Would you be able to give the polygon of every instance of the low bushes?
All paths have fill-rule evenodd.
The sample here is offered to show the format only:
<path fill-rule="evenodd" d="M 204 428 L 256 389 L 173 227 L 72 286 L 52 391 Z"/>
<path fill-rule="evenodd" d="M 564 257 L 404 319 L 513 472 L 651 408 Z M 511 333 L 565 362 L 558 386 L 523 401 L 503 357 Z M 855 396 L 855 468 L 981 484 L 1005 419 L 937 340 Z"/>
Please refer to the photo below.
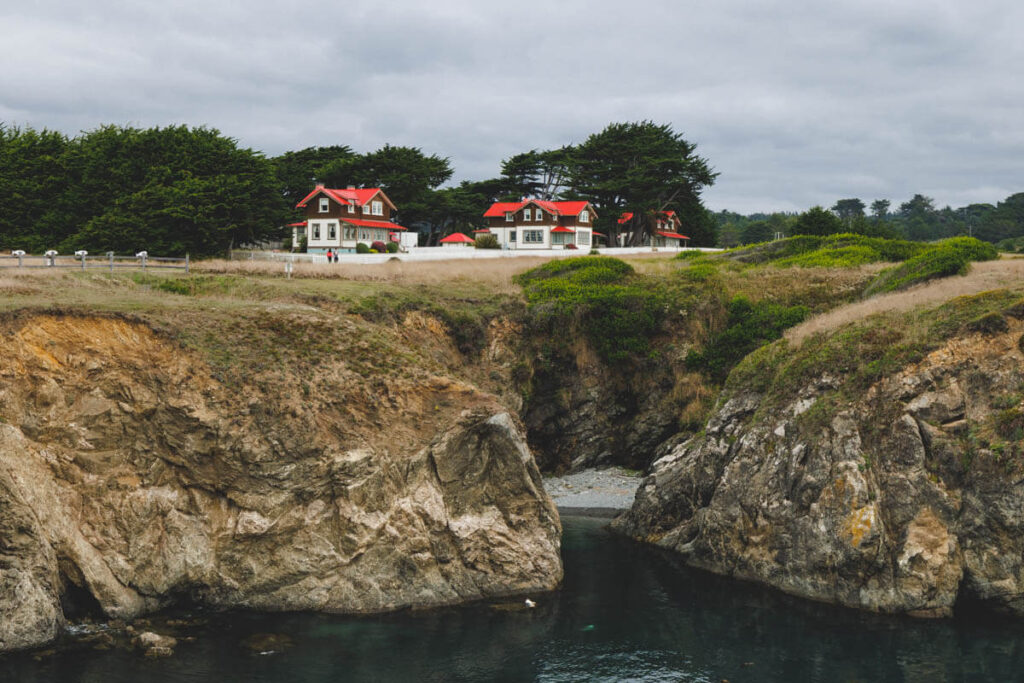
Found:
<path fill-rule="evenodd" d="M 883 271 L 869 284 L 865 291 L 865 296 L 905 289 L 913 285 L 933 279 L 966 273 L 971 261 L 993 260 L 999 256 L 993 245 L 968 237 L 958 237 L 942 241 L 898 265 Z"/>
<path fill-rule="evenodd" d="M 366 254 L 370 253 L 370 247 L 366 244 L 362 242 L 356 243 L 356 254 Z"/>
<path fill-rule="evenodd" d="M 608 363 L 645 355 L 650 351 L 650 341 L 660 328 L 666 306 L 666 297 L 662 290 L 635 273 L 630 265 L 618 259 L 599 256 L 585 256 L 553 261 L 516 276 L 516 282 L 522 286 L 534 323 L 547 327 L 551 337 L 566 339 L 566 329 L 577 325 L 602 358 Z"/>
<path fill-rule="evenodd" d="M 803 321 L 809 313 L 808 307 L 798 305 L 790 307 L 769 301 L 752 302 L 743 296 L 737 296 L 728 303 L 728 317 L 725 329 L 712 336 L 701 351 L 693 350 L 687 355 L 686 364 L 690 369 L 702 371 L 718 382 L 724 382 L 730 371 L 737 363 L 754 350 L 780 337 L 784 330 Z"/>
<path fill-rule="evenodd" d="M 477 236 L 474 241 L 475 248 L 480 249 L 499 249 L 500 245 L 498 241 L 497 236 L 493 234 L 484 233 Z"/>

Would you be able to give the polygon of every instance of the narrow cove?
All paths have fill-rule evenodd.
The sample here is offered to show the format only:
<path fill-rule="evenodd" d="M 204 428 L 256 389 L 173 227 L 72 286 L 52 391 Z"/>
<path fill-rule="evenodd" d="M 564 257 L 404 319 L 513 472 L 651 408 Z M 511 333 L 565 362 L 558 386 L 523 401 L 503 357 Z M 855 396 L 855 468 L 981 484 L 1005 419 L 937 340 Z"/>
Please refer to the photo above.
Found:
<path fill-rule="evenodd" d="M 774 591 L 689 569 L 667 553 L 608 533 L 606 519 L 569 516 L 563 518 L 564 585 L 555 593 L 533 596 L 538 605 L 531 610 L 514 601 L 363 617 L 301 613 L 194 613 L 169 617 L 176 635 L 184 638 L 170 658 L 146 659 L 137 652 L 118 648 L 98 650 L 86 642 L 72 643 L 51 654 L 21 653 L 0 657 L 0 680 L 83 682 L 234 680 L 257 681 L 622 681 L 886 681 L 1013 680 L 1024 668 L 1024 627 L 1015 622 L 994 622 L 991 616 L 928 621 L 881 616 L 789 598 Z M 266 647 L 279 649 L 259 650 L 260 634 L 275 634 Z"/>

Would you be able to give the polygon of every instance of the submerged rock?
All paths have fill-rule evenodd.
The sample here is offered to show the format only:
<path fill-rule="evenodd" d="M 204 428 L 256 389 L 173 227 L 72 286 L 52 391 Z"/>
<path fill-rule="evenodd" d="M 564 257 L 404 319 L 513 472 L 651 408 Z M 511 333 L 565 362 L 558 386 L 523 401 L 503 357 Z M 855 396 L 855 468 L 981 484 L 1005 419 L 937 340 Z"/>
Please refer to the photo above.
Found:
<path fill-rule="evenodd" d="M 136 322 L 100 317 L 48 315 L 20 317 L 0 340 L 0 415 L 0 555 L 0 651 L 38 646 L 53 639 L 63 628 L 62 596 L 110 618 L 131 619 L 180 601 L 227 608 L 374 612 L 551 590 L 561 581 L 560 522 L 516 420 L 493 398 L 461 383 L 430 375 L 364 377 L 340 364 L 319 369 L 331 390 L 307 395 L 297 382 L 271 387 L 227 387 L 201 360 Z"/>
<path fill-rule="evenodd" d="M 855 400 L 836 393 L 834 378 L 823 377 L 791 390 L 792 401 L 737 387 L 707 424 L 707 430 L 656 462 L 640 488 L 633 508 L 613 525 L 620 532 L 677 551 L 693 566 L 773 586 L 793 595 L 876 611 L 924 616 L 949 616 L 959 601 L 979 601 L 997 609 L 1024 616 L 1024 412 L 1020 405 L 1024 374 L 1024 359 L 1016 343 L 1020 324 L 1014 323 L 1015 330 L 994 338 L 955 338 L 917 363 L 883 378 Z"/>

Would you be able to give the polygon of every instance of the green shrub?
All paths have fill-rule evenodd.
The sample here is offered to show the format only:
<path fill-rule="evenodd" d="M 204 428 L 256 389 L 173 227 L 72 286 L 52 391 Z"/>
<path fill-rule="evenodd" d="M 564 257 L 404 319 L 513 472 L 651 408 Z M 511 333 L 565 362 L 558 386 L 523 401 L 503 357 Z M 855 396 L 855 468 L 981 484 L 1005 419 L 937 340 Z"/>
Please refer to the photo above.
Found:
<path fill-rule="evenodd" d="M 356 254 L 366 254 L 370 253 L 370 246 L 364 243 L 360 242 L 356 246 Z"/>
<path fill-rule="evenodd" d="M 1009 328 L 1008 322 L 1002 314 L 995 312 L 989 312 L 967 323 L 966 327 L 967 331 L 976 332 L 987 335 L 992 335 L 1007 332 Z"/>
<path fill-rule="evenodd" d="M 943 240 L 938 243 L 941 246 L 946 246 L 951 248 L 967 257 L 969 261 L 985 261 L 998 259 L 999 255 L 997 250 L 992 244 L 970 237 L 954 237 Z"/>
<path fill-rule="evenodd" d="M 852 245 L 836 248 L 819 249 L 776 261 L 775 265 L 779 267 L 853 267 L 876 262 L 882 260 L 880 252 L 865 245 Z"/>
<path fill-rule="evenodd" d="M 500 245 L 495 234 L 481 233 L 475 238 L 474 243 L 475 248 L 480 249 L 499 249 Z"/>
<path fill-rule="evenodd" d="M 693 263 L 688 267 L 680 270 L 680 277 L 692 283 L 704 283 L 719 276 L 719 271 L 714 263 L 703 261 Z"/>
<path fill-rule="evenodd" d="M 944 245 L 927 250 L 900 264 L 882 271 L 868 286 L 865 291 L 865 296 L 905 289 L 913 285 L 930 280 L 958 274 L 965 274 L 969 265 L 968 251 Z"/>
<path fill-rule="evenodd" d="M 737 296 L 728 304 L 728 320 L 724 330 L 712 336 L 701 351 L 692 350 L 685 360 L 689 368 L 704 372 L 719 382 L 724 382 L 730 371 L 739 361 L 756 349 L 780 337 L 784 330 L 803 321 L 810 311 L 804 306 L 789 307 L 768 301 L 752 303 L 745 297 Z"/>
<path fill-rule="evenodd" d="M 386 246 L 387 253 L 397 253 L 399 250 L 399 243 L 392 241 L 387 243 L 387 248 Z"/>
<path fill-rule="evenodd" d="M 569 326 L 578 326 L 602 358 L 610 363 L 632 357 L 642 357 L 648 353 L 651 339 L 659 330 L 666 306 L 664 293 L 636 275 L 630 265 L 618 259 L 599 256 L 586 256 L 549 262 L 517 276 L 516 281 L 523 286 L 526 299 L 535 323 L 546 327 L 551 335 L 561 339 Z"/>
<path fill-rule="evenodd" d="M 674 258 L 677 260 L 693 260 L 701 258 L 706 258 L 706 254 L 699 250 L 692 249 L 679 252 Z"/>

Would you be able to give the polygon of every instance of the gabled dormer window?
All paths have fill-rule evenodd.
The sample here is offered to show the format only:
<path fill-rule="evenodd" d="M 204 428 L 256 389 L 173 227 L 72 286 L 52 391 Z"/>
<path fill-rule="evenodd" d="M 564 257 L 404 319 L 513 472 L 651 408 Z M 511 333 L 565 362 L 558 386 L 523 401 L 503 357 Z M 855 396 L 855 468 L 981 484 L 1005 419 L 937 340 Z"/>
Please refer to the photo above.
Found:
<path fill-rule="evenodd" d="M 366 215 L 369 215 L 371 210 L 371 206 L 368 204 L 364 204 L 362 208 L 362 213 Z"/>
<path fill-rule="evenodd" d="M 372 214 L 376 216 L 383 216 L 383 203 L 378 200 L 372 202 Z"/>
<path fill-rule="evenodd" d="M 349 203 L 348 208 L 348 213 L 353 215 L 356 211 L 356 207 L 354 203 Z"/>
<path fill-rule="evenodd" d="M 325 197 L 321 197 L 319 200 L 319 213 L 327 213 L 329 210 L 329 199 Z"/>
<path fill-rule="evenodd" d="M 531 219 L 531 209 L 529 208 L 525 208 L 524 211 L 524 221 L 530 221 Z"/>
<path fill-rule="evenodd" d="M 505 218 L 506 222 L 513 222 L 514 220 L 513 212 L 505 212 Z"/>
<path fill-rule="evenodd" d="M 580 214 L 579 217 L 581 223 L 585 223 L 589 222 L 589 211 L 584 209 Z"/>

